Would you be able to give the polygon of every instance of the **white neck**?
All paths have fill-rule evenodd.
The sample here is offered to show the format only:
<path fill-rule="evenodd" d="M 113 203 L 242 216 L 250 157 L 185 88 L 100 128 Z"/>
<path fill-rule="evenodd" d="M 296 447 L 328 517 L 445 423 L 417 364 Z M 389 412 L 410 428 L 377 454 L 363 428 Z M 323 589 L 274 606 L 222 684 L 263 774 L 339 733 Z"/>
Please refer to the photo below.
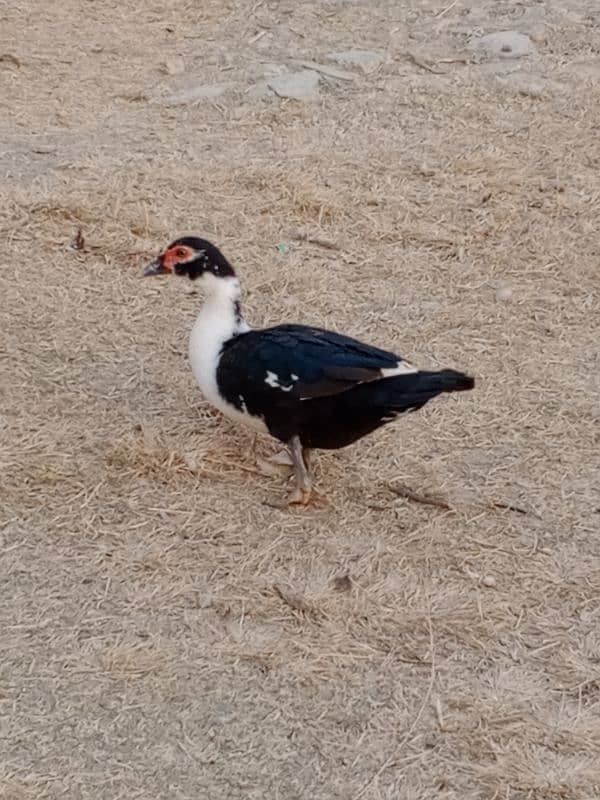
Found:
<path fill-rule="evenodd" d="M 205 300 L 198 317 L 209 318 L 215 330 L 219 329 L 228 338 L 237 334 L 248 331 L 249 327 L 243 318 L 241 310 L 241 291 L 238 279 L 234 277 L 218 278 L 209 273 L 205 273 L 202 282 L 202 288 L 205 293 Z"/>

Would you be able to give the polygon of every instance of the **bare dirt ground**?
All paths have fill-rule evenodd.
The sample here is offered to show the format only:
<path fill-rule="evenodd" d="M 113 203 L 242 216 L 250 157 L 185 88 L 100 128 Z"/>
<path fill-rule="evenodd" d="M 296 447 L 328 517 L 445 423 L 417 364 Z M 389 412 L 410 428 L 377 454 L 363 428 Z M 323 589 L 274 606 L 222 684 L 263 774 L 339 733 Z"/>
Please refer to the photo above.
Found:
<path fill-rule="evenodd" d="M 0 6 L 1 455 L 0 526 L 0 797 L 15 800 L 54 798 L 207 798 L 571 800 L 600 797 L 600 419 L 599 217 L 600 9 L 594 0 L 343 2 L 61 0 L 51 3 L 17 0 Z M 248 453 L 251 437 L 210 412 L 193 383 L 186 359 L 188 333 L 201 298 L 174 281 L 141 281 L 139 268 L 174 236 L 194 232 L 215 240 L 240 270 L 249 318 L 256 324 L 296 321 L 324 324 L 391 348 L 425 367 L 454 366 L 477 376 L 476 392 L 442 399 L 346 451 L 318 456 L 318 479 L 330 505 L 285 513 L 264 504 L 285 492 L 281 481 L 258 474 Z M 342 78 L 320 73 L 316 97 L 296 101 L 275 95 L 264 83 L 308 60 L 349 73 Z M 473 47 L 486 34 L 511 30 L 528 36 L 525 56 Z M 353 49 L 377 51 L 368 67 L 334 63 L 328 54 Z M 408 497 L 402 487 L 443 501 L 429 506 Z M 86 240 L 84 251 L 68 248 L 78 227 Z"/>

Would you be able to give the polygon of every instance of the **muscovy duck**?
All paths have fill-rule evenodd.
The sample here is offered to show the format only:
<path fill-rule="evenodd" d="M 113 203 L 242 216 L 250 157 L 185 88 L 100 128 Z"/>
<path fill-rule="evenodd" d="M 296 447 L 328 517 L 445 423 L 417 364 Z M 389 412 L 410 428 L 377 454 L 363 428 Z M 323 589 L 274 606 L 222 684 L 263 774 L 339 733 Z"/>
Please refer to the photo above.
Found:
<path fill-rule="evenodd" d="M 240 284 L 231 265 L 218 248 L 202 238 L 184 237 L 173 241 L 142 273 L 146 276 L 169 274 L 184 276 L 202 285 L 206 298 L 190 334 L 189 353 L 193 373 L 206 399 L 230 419 L 271 435 L 286 445 L 294 472 L 297 486 L 288 503 L 308 504 L 311 496 L 312 483 L 308 460 L 309 451 L 314 448 L 335 449 L 349 445 L 394 419 L 400 413 L 419 409 L 440 393 L 473 389 L 474 379 L 460 372 L 446 369 L 437 372 L 421 371 L 399 356 L 334 332 L 306 325 L 286 324 L 253 331 L 242 316 Z"/>

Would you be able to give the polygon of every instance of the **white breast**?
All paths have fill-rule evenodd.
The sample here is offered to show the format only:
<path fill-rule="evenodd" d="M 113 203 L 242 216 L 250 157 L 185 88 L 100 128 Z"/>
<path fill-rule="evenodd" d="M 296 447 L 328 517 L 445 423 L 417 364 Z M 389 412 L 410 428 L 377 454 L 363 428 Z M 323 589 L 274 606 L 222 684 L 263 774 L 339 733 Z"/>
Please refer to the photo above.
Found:
<path fill-rule="evenodd" d="M 236 334 L 250 330 L 246 324 L 236 325 L 235 320 L 223 314 L 222 310 L 208 302 L 202 309 L 193 326 L 189 343 L 189 355 L 193 374 L 205 398 L 226 416 L 234 421 L 251 427 L 261 432 L 268 432 L 263 419 L 246 413 L 227 402 L 219 392 L 216 378 L 218 365 L 223 344 Z M 244 398 L 240 396 L 241 409 L 245 408 Z"/>

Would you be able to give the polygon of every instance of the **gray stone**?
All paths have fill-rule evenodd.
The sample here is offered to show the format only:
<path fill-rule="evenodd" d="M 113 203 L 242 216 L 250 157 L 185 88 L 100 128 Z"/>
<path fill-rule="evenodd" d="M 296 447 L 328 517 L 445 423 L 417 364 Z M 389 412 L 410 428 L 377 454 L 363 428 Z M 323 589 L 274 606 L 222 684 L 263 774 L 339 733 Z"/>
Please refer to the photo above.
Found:
<path fill-rule="evenodd" d="M 504 60 L 500 61 L 493 61 L 482 63 L 479 67 L 480 73 L 485 77 L 502 76 L 506 76 L 519 71 L 520 69 L 518 62 L 508 60 Z"/>
<path fill-rule="evenodd" d="M 558 82 L 546 79 L 540 76 L 530 74 L 520 71 L 511 74 L 502 76 L 496 76 L 497 82 L 506 89 L 510 89 L 519 94 L 537 99 L 545 95 L 564 91 L 564 86 Z"/>
<path fill-rule="evenodd" d="M 185 63 L 183 57 L 175 56 L 171 58 L 167 58 L 164 63 L 163 68 L 166 73 L 170 75 L 175 75 L 182 74 L 185 70 Z"/>
<path fill-rule="evenodd" d="M 308 100 L 315 99 L 318 95 L 319 76 L 317 72 L 310 70 L 301 70 L 303 71 L 274 76 L 267 79 L 267 85 L 278 97 L 302 100 Z"/>
<path fill-rule="evenodd" d="M 258 100 L 270 98 L 274 98 L 275 94 L 266 81 L 260 81 L 246 89 L 245 96 L 251 100 Z"/>
<path fill-rule="evenodd" d="M 166 98 L 166 103 L 171 106 L 197 103 L 202 101 L 216 98 L 222 95 L 233 86 L 230 82 L 225 84 L 204 85 L 194 86 L 182 89 L 170 95 Z"/>
<path fill-rule="evenodd" d="M 600 82 L 600 59 L 591 59 L 579 59 L 570 63 L 566 71 L 573 77 L 578 80 L 597 82 Z"/>
<path fill-rule="evenodd" d="M 534 52 L 535 48 L 529 36 L 515 31 L 504 31 L 486 35 L 480 38 L 472 39 L 469 43 L 469 48 L 476 53 L 479 53 L 489 58 L 505 58 L 510 59 L 519 58 Z"/>
<path fill-rule="evenodd" d="M 341 65 L 359 66 L 364 70 L 369 70 L 375 68 L 385 61 L 385 55 L 380 52 L 368 50 L 350 50 L 348 51 L 336 52 L 328 54 L 327 58 Z"/>
<path fill-rule="evenodd" d="M 497 301 L 503 302 L 507 302 L 511 300 L 513 295 L 513 291 L 511 287 L 502 285 L 496 289 L 495 296 Z"/>
<path fill-rule="evenodd" d="M 262 73 L 265 77 L 269 77 L 279 75 L 286 73 L 286 69 L 282 65 L 275 63 L 271 62 L 267 62 L 262 65 Z"/>

